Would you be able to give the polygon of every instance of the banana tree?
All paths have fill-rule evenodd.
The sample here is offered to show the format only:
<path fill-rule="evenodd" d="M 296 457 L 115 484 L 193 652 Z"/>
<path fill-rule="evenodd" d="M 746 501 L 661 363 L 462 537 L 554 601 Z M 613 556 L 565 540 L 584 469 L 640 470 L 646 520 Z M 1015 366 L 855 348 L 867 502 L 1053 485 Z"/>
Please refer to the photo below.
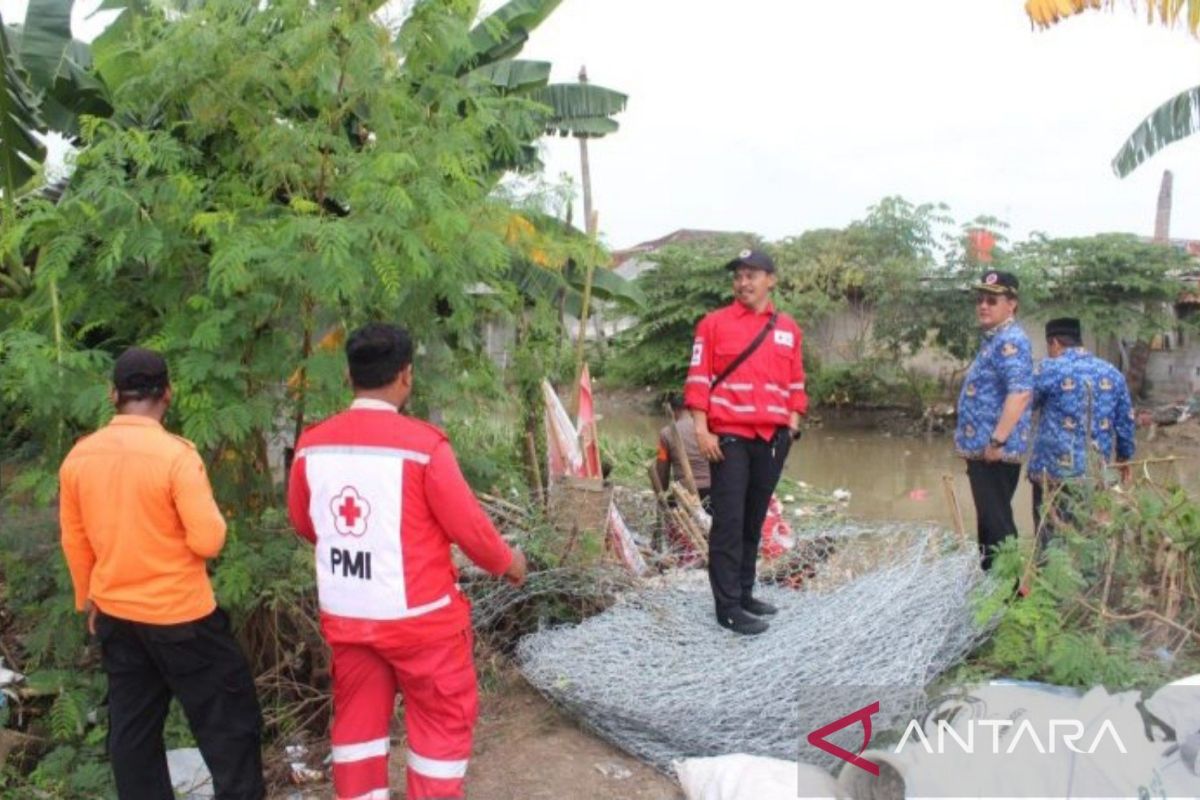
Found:
<path fill-rule="evenodd" d="M 470 80 L 486 80 L 503 92 L 521 93 L 548 110 L 542 122 L 547 133 L 576 137 L 579 141 L 585 227 L 590 237 L 596 235 L 591 189 L 588 139 L 601 137 L 617 131 L 619 126 L 612 117 L 625 109 L 627 96 L 617 91 L 589 83 L 585 70 L 581 70 L 578 83 L 548 84 L 549 63 L 515 59 L 535 26 L 541 23 L 562 0 L 512 0 L 476 25 L 470 34 L 472 52 L 461 62 L 460 73 Z M 522 150 L 518 160 L 498 165 L 507 168 L 536 165 L 536 154 L 530 145 Z M 589 264 L 585 271 L 584 298 L 590 297 L 595 264 Z M 579 334 L 582 349 L 587 320 L 582 317 Z M 585 300 L 581 308 L 585 317 L 589 305 Z"/>
<path fill-rule="evenodd" d="M 0 25 L 0 118 L 0 169 L 3 173 L 3 191 L 6 210 L 5 217 L 11 219 L 16 190 L 32 178 L 38 165 L 44 160 L 46 151 L 37 134 L 46 127 L 37 110 L 37 101 L 19 69 L 8 25 Z"/>
<path fill-rule="evenodd" d="M 1111 163 L 1115 174 L 1123 178 L 1168 145 L 1194 134 L 1200 129 L 1200 86 L 1195 86 L 1175 96 L 1153 110 L 1137 127 L 1122 145 Z M 1115 0 L 1027 0 L 1025 4 L 1026 13 L 1037 27 L 1047 28 L 1070 16 L 1090 10 L 1110 8 L 1116 5 Z M 1194 37 L 1200 29 L 1200 0 L 1141 0 L 1149 22 L 1173 28 L 1182 21 Z M 1149 357 L 1149 342 L 1143 338 L 1138 340 L 1131 351 L 1126 375 L 1130 389 L 1136 398 L 1144 391 L 1145 367 Z M 1136 9 L 1139 0 L 1129 0 Z"/>
<path fill-rule="evenodd" d="M 524 96 L 546 108 L 543 123 L 546 132 L 592 138 L 615 132 L 619 126 L 612 116 L 624 110 L 628 96 L 614 90 L 588 83 L 584 74 L 578 83 L 549 84 L 550 66 L 548 62 L 516 59 L 534 29 L 560 4 L 562 0 L 511 0 L 480 22 L 471 30 L 469 51 L 457 62 L 456 74 L 469 83 L 488 85 L 502 92 Z M 536 165 L 535 158 L 520 164 L 510 164 L 505 167 Z"/>
<path fill-rule="evenodd" d="M 1135 129 L 1122 145 L 1112 161 L 1113 172 L 1123 178 L 1168 145 L 1200 131 L 1200 86 L 1195 86 L 1180 93 L 1154 109 Z M 1038 27 L 1047 28 L 1070 16 L 1086 11 L 1114 7 L 1116 0 L 1026 0 L 1025 9 L 1032 22 Z M 1141 0 L 1149 22 L 1171 27 L 1183 23 L 1195 36 L 1200 28 L 1200 0 Z M 1137 0 L 1130 0 L 1135 8 L 1138 4 Z"/>
<path fill-rule="evenodd" d="M 4 168 L 6 197 L 13 198 L 17 189 L 31 178 L 46 156 L 38 137 L 52 130 L 71 138 L 78 133 L 80 115 L 106 116 L 111 113 L 106 86 L 95 72 L 89 46 L 71 37 L 70 19 L 75 0 L 30 0 L 22 25 L 9 24 L 1 19 L 3 34 L 0 38 L 0 50 L 3 56 L 3 90 L 0 94 L 0 163 Z"/>
<path fill-rule="evenodd" d="M 568 224 L 548 214 L 525 210 L 510 217 L 505 237 L 512 257 L 507 271 L 503 276 L 504 284 L 515 289 L 525 302 L 545 301 L 557 304 L 559 311 L 580 318 L 583 310 L 583 295 L 587 288 L 586 270 L 580 266 L 580 262 L 594 262 L 596 258 L 593 241 Z M 628 311 L 644 311 L 646 301 L 639 286 L 608 269 L 594 270 L 591 292 L 596 299 L 614 304 Z"/>

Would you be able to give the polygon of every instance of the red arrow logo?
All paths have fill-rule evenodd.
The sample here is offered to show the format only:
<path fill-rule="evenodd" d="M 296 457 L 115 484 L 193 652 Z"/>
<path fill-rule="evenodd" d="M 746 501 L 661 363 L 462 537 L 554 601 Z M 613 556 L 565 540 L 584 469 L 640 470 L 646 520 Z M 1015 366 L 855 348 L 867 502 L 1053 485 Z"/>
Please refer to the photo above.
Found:
<path fill-rule="evenodd" d="M 861 757 L 861 753 L 866 750 L 871 738 L 872 730 L 871 716 L 880 710 L 880 702 L 876 701 L 871 704 L 808 734 L 807 741 L 812 745 L 877 777 L 880 771 L 878 765 Z M 863 742 L 858 754 L 852 753 L 828 741 L 826 737 L 833 733 L 856 723 L 861 723 L 864 731 Z"/>

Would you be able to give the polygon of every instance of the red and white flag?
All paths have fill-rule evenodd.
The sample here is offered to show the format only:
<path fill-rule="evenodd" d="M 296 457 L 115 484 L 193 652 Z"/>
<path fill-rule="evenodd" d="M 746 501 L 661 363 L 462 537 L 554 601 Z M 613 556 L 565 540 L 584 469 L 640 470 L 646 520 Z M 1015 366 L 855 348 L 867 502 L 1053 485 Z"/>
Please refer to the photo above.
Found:
<path fill-rule="evenodd" d="M 583 472 L 583 455 L 579 446 L 579 438 L 566 410 L 548 381 L 543 380 L 542 385 L 545 413 L 544 417 L 547 437 L 548 475 L 551 482 L 565 476 L 581 476 Z"/>
<path fill-rule="evenodd" d="M 578 392 L 579 404 L 577 423 L 583 460 L 583 477 L 594 478 L 602 478 L 601 459 L 594 410 L 594 403 L 591 385 L 589 368 L 585 362 L 581 373 Z"/>

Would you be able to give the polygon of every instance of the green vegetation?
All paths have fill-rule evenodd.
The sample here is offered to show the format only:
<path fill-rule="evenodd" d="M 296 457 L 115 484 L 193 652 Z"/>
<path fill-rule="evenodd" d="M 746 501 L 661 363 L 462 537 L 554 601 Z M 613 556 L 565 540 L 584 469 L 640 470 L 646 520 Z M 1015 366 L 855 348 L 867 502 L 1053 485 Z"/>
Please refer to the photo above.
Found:
<path fill-rule="evenodd" d="M 5 179 L 0 217 L 0 438 L 5 524 L 0 560 L 5 616 L 0 632 L 6 663 L 30 675 L 24 695 L 0 710 L 3 726 L 26 736 L 0 779 L 2 796 L 25 797 L 32 786 L 49 798 L 93 798 L 112 793 L 104 759 L 103 680 L 72 605 L 52 513 L 58 463 L 75 439 L 108 419 L 107 378 L 115 354 L 135 343 L 160 349 L 170 361 L 176 398 L 166 425 L 193 440 L 205 457 L 230 528 L 226 549 L 214 565 L 213 582 L 256 671 L 271 746 L 294 734 L 326 730 L 328 663 L 317 629 L 310 550 L 297 544 L 281 514 L 278 455 L 304 427 L 347 403 L 340 346 L 346 330 L 375 317 L 403 321 L 422 349 L 413 410 L 447 424 L 473 485 L 507 495 L 526 490 L 530 450 L 504 419 L 540 422 L 540 380 L 570 378 L 570 353 L 562 314 L 578 308 L 587 264 L 604 263 L 602 250 L 557 218 L 553 198 L 501 185 L 510 170 L 537 168 L 535 142 L 547 132 L 590 136 L 612 131 L 626 96 L 597 85 L 548 85 L 549 64 L 516 59 L 532 31 L 558 6 L 560 0 L 513 0 L 482 20 L 475 0 L 408 3 L 400 20 L 380 21 L 380 2 L 178 3 L 108 2 L 123 13 L 90 47 L 70 39 L 71 0 L 32 0 L 24 26 L 3 26 L 0 95 L 0 153 Z M 31 136 L 52 128 L 68 135 L 77 149 L 71 175 L 50 187 L 41 172 L 44 152 Z M 484 347 L 489 326 L 518 328 L 511 372 L 494 367 Z M 637 306 L 640 293 L 605 270 L 596 270 L 594 296 Z M 479 416 L 480 401 L 509 405 L 492 421 Z M 174 716 L 169 744 L 187 744 L 186 726 Z"/>
<path fill-rule="evenodd" d="M 0 26 L 0 467 L 5 469 L 4 529 L 0 534 L 0 648 L 7 664 L 30 675 L 19 696 L 0 707 L 0 727 L 25 738 L 0 775 L 1 797 L 92 798 L 112 793 L 104 753 L 103 680 L 72 603 L 52 512 L 57 467 L 72 442 L 108 419 L 107 377 L 114 355 L 133 343 L 159 348 L 171 362 L 177 399 L 167 423 L 199 445 L 230 523 L 228 546 L 213 568 L 214 585 L 256 670 L 271 748 L 291 737 L 327 730 L 329 664 L 316 627 L 311 550 L 296 543 L 280 511 L 278 457 L 305 425 L 342 407 L 347 399 L 339 344 L 348 329 L 378 316 L 405 322 L 421 346 L 413 411 L 445 423 L 473 486 L 501 497 L 523 499 L 541 463 L 541 380 L 563 384 L 575 376 L 564 316 L 578 313 L 586 292 L 642 313 L 643 320 L 608 349 L 607 377 L 666 389 L 680 386 L 697 317 L 728 300 L 724 261 L 755 238 L 735 236 L 664 250 L 656 271 L 633 287 L 598 266 L 605 254 L 563 221 L 562 194 L 513 191 L 501 182 L 511 171 L 537 168 L 535 142 L 548 132 L 587 137 L 612 132 L 625 95 L 589 84 L 548 85 L 549 65 L 517 58 L 530 34 L 560 0 L 513 0 L 480 21 L 476 0 L 416 0 L 394 25 L 377 19 L 382 2 L 105 2 L 123 13 L 91 46 L 70 39 L 71 0 L 31 0 L 25 24 Z M 845 229 L 811 231 L 770 245 L 780 266 L 779 304 L 808 327 L 847 309 L 871 310 L 875 320 L 847 364 L 808 351 L 813 399 L 832 403 L 925 405 L 938 388 L 902 366 L 901 357 L 931 345 L 959 358 L 973 350 L 975 337 L 963 289 L 979 272 L 962 234 L 971 227 L 1002 228 L 994 219 L 956 225 L 943 206 L 886 198 Z M 1152 312 L 1174 296 L 1181 257 L 1124 236 L 1001 245 L 994 262 L 1021 271 L 1030 302 L 1069 308 L 1098 330 L 1121 330 L 1130 315 L 1153 325 Z M 1090 675 L 1132 679 L 1100 655 L 1125 652 L 1126 626 L 1095 623 L 1072 639 L 1052 621 L 1075 577 L 1054 555 L 1026 612 L 1006 617 L 985 663 L 1002 670 L 1029 657 L 1029 674 L 1083 681 Z M 1169 498 L 1108 509 L 1114 519 L 1194 572 L 1195 537 L 1196 511 Z M 540 588 L 507 636 L 549 620 L 577 619 L 607 603 L 619 580 L 581 572 Z M 1127 550 L 1113 564 L 1112 614 L 1136 607 L 1138 578 L 1154 563 Z M 64 132 L 78 149 L 72 174 L 48 186 L 36 133 Z M 616 479 L 642 486 L 649 444 L 604 442 Z M 544 518 L 527 517 L 534 566 L 556 568 L 565 558 Z M 486 337 L 492 324 L 515 329 L 510 362 L 500 369 L 488 358 Z M 169 745 L 190 743 L 177 712 L 168 725 Z M 1059 659 L 1046 640 L 1080 644 Z M 1083 570 L 1103 555 L 1081 551 Z M 1188 599 L 1173 618 L 1197 612 Z"/>
<path fill-rule="evenodd" d="M 960 363 L 970 359 L 978 346 L 978 331 L 968 290 L 987 266 L 1016 272 L 1021 280 L 1021 314 L 1078 315 L 1089 333 L 1146 341 L 1151 333 L 1176 326 L 1170 306 L 1185 287 L 1179 276 L 1192 264 L 1186 254 L 1121 233 L 1053 240 L 1041 235 L 1013 245 L 1005 239 L 1003 221 L 984 216 L 957 224 L 942 204 L 914 205 L 898 197 L 887 197 L 846 228 L 815 230 L 765 245 L 780 270 L 775 304 L 795 317 L 805 329 L 809 395 L 814 404 L 907 407 L 918 413 L 939 396 L 952 398 L 952 379 L 938 383 L 905 365 L 905 359 L 919 353 L 938 353 Z M 669 247 L 650 255 L 657 265 L 638 279 L 653 312 L 619 337 L 608 373 L 618 381 L 672 392 L 682 385 L 695 324 L 703 314 L 730 301 L 729 282 L 720 266 L 741 247 L 764 244 L 747 237 L 721 236 Z M 859 330 L 837 354 L 823 352 L 812 335 L 838 314 L 855 319 Z M 989 231 L 996 245 L 985 265 L 970 245 L 972 231 Z"/>
<path fill-rule="evenodd" d="M 974 667 L 991 673 L 1084 687 L 1103 684 L 1113 690 L 1158 685 L 1166 678 L 1200 670 L 1200 636 L 1194 623 L 1200 613 L 1200 505 L 1180 488 L 1162 488 L 1147 479 L 1120 491 L 1092 480 L 1074 486 L 1066 507 L 1072 520 L 1060 523 L 1054 541 L 1037 565 L 1011 541 L 993 565 L 1000 589 L 979 609 L 982 620 L 1003 611 L 993 635 L 974 659 Z M 1029 595 L 1015 600 L 1011 588 L 1019 582 L 1029 586 Z"/>

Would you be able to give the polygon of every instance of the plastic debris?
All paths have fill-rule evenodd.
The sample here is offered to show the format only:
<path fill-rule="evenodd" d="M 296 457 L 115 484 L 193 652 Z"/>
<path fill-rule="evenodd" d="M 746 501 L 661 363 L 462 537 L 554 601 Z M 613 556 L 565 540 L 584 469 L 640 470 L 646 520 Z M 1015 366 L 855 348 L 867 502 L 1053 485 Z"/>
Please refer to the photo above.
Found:
<path fill-rule="evenodd" d="M 615 780 L 625 780 L 632 777 L 632 771 L 620 764 L 613 762 L 593 765 L 596 770 L 606 777 Z"/>
<path fill-rule="evenodd" d="M 210 800 L 215 797 L 211 775 L 198 748 L 181 748 L 168 751 L 166 754 L 171 784 L 178 800 Z"/>

